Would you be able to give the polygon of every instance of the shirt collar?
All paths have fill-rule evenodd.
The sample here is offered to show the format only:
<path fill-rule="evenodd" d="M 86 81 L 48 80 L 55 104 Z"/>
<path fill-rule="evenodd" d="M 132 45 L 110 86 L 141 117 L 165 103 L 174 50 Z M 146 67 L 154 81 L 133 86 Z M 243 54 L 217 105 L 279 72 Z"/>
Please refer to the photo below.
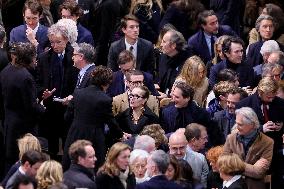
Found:
<path fill-rule="evenodd" d="M 94 65 L 94 63 L 90 64 L 88 64 L 81 69 L 79 73 L 81 76 L 84 75 L 84 74 L 90 67 Z"/>
<path fill-rule="evenodd" d="M 126 40 L 126 37 L 125 40 L 126 50 L 130 50 L 129 49 L 132 45 L 134 51 L 135 50 L 137 49 L 137 44 L 138 40 L 136 40 L 136 41 L 133 45 L 129 44 Z"/>
<path fill-rule="evenodd" d="M 223 183 L 223 189 L 225 187 L 229 188 L 230 186 L 231 185 L 236 181 L 241 178 L 241 175 L 235 175 L 235 176 L 230 179 L 231 180 L 225 181 Z"/>
<path fill-rule="evenodd" d="M 58 54 L 58 57 L 60 57 L 60 55 L 63 55 L 64 58 L 65 53 L 65 49 L 63 52 Z"/>
<path fill-rule="evenodd" d="M 25 175 L 25 171 L 23 170 L 21 166 L 18 168 L 18 169 L 21 174 Z"/>

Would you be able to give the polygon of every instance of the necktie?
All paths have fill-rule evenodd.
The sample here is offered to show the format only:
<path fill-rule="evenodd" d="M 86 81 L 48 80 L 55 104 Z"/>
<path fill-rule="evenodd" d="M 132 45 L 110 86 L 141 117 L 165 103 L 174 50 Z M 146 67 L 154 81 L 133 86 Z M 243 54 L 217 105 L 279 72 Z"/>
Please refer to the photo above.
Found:
<path fill-rule="evenodd" d="M 269 114 L 267 106 L 267 104 L 263 103 L 263 109 L 264 121 L 266 124 L 269 120 Z"/>
<path fill-rule="evenodd" d="M 76 85 L 76 88 L 80 88 L 79 87 L 81 80 L 81 76 L 79 72 L 78 77 Z"/>
<path fill-rule="evenodd" d="M 129 51 L 131 51 L 133 54 L 133 51 L 134 47 L 132 46 L 130 46 Z"/>
<path fill-rule="evenodd" d="M 214 50 L 214 46 L 215 40 L 213 34 L 211 37 L 211 57 L 214 58 L 214 53 L 215 55 Z"/>

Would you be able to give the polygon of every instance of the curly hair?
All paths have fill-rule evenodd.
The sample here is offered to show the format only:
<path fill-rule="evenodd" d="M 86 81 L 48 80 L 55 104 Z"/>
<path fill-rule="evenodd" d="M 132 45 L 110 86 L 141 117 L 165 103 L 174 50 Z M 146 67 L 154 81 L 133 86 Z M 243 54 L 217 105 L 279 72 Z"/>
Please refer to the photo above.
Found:
<path fill-rule="evenodd" d="M 127 150 L 131 151 L 131 147 L 126 144 L 125 144 L 121 142 L 117 142 L 110 148 L 106 157 L 105 163 L 103 165 L 98 171 L 98 174 L 102 173 L 105 174 L 109 175 L 111 177 L 118 176 L 120 172 L 120 170 L 116 162 L 117 159 L 121 152 Z"/>
<path fill-rule="evenodd" d="M 102 86 L 106 86 L 110 84 L 111 84 L 113 77 L 113 73 L 111 69 L 100 65 L 101 66 L 97 66 L 91 74 L 91 84 L 92 84 L 102 89 Z"/>
<path fill-rule="evenodd" d="M 61 164 L 56 161 L 52 160 L 44 161 L 38 170 L 36 176 L 37 181 L 38 179 L 38 189 L 46 189 L 50 186 L 57 183 L 57 182 L 61 182 L 63 179 L 63 170 Z"/>
<path fill-rule="evenodd" d="M 18 139 L 18 143 L 19 153 L 19 159 L 22 159 L 23 154 L 28 151 L 31 150 L 35 150 L 41 152 L 41 146 L 39 141 L 35 136 L 30 133 L 25 134 L 22 138 Z"/>
<path fill-rule="evenodd" d="M 73 16 L 77 16 L 79 17 L 83 15 L 83 11 L 80 7 L 75 0 L 66 0 L 66 1 L 62 3 L 59 7 L 59 15 L 61 15 L 61 11 L 64 9 L 68 10 L 72 16 L 75 15 Z"/>
<path fill-rule="evenodd" d="M 36 54 L 36 47 L 32 44 L 28 42 L 25 43 L 21 42 L 16 42 L 18 43 L 13 43 L 11 46 L 10 52 L 15 56 L 15 64 L 19 66 L 28 67 L 29 67 L 35 62 Z"/>
<path fill-rule="evenodd" d="M 218 158 L 217 165 L 219 169 L 220 172 L 227 175 L 233 176 L 242 174 L 245 170 L 245 164 L 240 158 L 237 154 L 231 153 L 233 154 L 228 154 L 222 155 Z"/>
<path fill-rule="evenodd" d="M 207 158 L 209 162 L 217 163 L 217 161 L 220 155 L 223 154 L 223 145 L 219 145 L 221 146 L 217 146 L 210 148 L 206 154 L 206 158 Z"/>
<path fill-rule="evenodd" d="M 148 135 L 152 137 L 155 141 L 155 145 L 157 149 L 160 145 L 164 144 L 167 144 L 168 142 L 168 140 L 166 136 L 165 137 L 165 132 L 159 124 L 150 124 L 152 125 L 148 125 L 144 127 L 140 134 L 141 135 Z"/>

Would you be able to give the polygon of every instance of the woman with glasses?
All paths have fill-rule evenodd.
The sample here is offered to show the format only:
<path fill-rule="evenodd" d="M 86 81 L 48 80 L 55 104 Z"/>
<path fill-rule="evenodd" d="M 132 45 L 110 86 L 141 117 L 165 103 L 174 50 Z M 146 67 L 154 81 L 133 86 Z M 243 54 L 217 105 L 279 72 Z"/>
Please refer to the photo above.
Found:
<path fill-rule="evenodd" d="M 119 124 L 121 129 L 126 133 L 133 135 L 137 135 L 138 134 L 143 130 L 144 126 L 155 123 L 159 123 L 159 120 L 157 115 L 150 110 L 146 103 L 149 97 L 149 91 L 147 87 L 143 86 L 138 86 L 133 89 L 129 95 L 129 103 L 130 107 L 123 112 L 117 115 L 116 119 Z"/>

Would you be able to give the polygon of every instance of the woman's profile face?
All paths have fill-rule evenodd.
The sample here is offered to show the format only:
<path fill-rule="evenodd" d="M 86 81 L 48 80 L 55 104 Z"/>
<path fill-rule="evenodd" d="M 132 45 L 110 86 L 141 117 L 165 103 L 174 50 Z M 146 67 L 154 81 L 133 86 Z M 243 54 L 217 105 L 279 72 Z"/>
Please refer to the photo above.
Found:
<path fill-rule="evenodd" d="M 126 170 L 129 165 L 130 150 L 128 149 L 125 150 L 120 152 L 116 160 L 116 163 L 119 169 L 122 170 Z"/>
<path fill-rule="evenodd" d="M 175 170 L 172 164 L 169 164 L 168 168 L 165 174 L 168 180 L 173 180 L 175 174 Z"/>
<path fill-rule="evenodd" d="M 146 165 L 147 167 L 147 159 L 145 158 L 140 158 L 138 157 L 134 162 L 132 166 L 133 167 L 133 171 L 135 175 L 136 178 L 144 178 L 147 168 Z"/>
<path fill-rule="evenodd" d="M 222 52 L 222 45 L 220 44 L 218 44 L 216 50 L 218 55 L 221 60 L 224 60 L 225 58 L 223 53 Z"/>

